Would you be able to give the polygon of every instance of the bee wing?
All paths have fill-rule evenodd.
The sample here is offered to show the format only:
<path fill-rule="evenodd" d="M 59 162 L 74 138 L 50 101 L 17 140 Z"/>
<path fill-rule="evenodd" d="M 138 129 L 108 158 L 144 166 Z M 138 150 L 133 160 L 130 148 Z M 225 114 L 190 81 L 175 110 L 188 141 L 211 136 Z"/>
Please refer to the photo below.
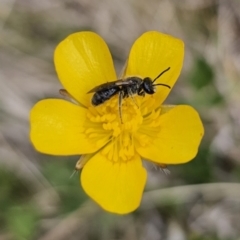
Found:
<path fill-rule="evenodd" d="M 103 89 L 107 89 L 111 88 L 115 86 L 119 86 L 123 85 L 123 82 L 125 82 L 121 79 L 118 80 L 110 82 L 104 83 L 95 87 L 86 93 L 91 93 L 96 92 Z"/>
<path fill-rule="evenodd" d="M 103 84 L 98 86 L 97 86 L 92 89 L 86 93 L 93 93 L 99 90 L 100 88 L 101 90 L 101 86 L 105 84 Z"/>
<path fill-rule="evenodd" d="M 115 84 L 116 86 L 129 85 L 129 82 L 126 81 L 126 79 L 120 79 L 116 81 Z"/>

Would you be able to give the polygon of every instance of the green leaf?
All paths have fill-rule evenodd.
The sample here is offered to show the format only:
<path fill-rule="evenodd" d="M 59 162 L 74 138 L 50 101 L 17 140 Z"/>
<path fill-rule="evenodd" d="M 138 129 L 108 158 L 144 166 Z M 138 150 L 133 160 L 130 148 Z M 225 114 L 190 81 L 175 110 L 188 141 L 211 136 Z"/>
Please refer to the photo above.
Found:
<path fill-rule="evenodd" d="M 7 227 L 9 230 L 13 235 L 16 240 L 30 239 L 33 235 L 36 226 L 37 220 L 37 213 L 33 207 L 29 206 L 15 206 L 10 209 L 7 215 Z"/>
<path fill-rule="evenodd" d="M 191 83 L 196 89 L 200 89 L 212 83 L 214 79 L 214 73 L 211 67 L 206 61 L 204 58 L 200 57 L 201 58 L 197 58 L 195 62 L 192 70 L 190 73 L 190 78 L 189 78 Z"/>

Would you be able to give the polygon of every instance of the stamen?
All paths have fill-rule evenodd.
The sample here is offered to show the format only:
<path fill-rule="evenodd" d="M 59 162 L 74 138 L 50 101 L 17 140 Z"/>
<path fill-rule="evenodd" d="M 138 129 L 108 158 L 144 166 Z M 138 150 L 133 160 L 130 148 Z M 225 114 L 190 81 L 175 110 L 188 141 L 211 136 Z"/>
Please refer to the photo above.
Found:
<path fill-rule="evenodd" d="M 86 129 L 85 133 L 89 139 L 90 139 L 100 146 L 105 141 L 107 143 L 100 152 L 102 154 L 110 161 L 114 162 L 129 161 L 137 154 L 133 142 L 133 138 L 137 137 L 140 145 L 145 147 L 152 143 L 152 136 L 156 137 L 156 132 L 154 128 L 159 125 L 160 110 L 153 111 L 144 118 L 142 113 L 149 112 L 147 104 L 145 104 L 144 98 L 136 97 L 140 107 L 137 107 L 135 102 L 130 98 L 124 98 L 122 102 L 122 120 L 119 116 L 119 109 L 118 96 L 115 97 L 96 107 L 89 107 L 89 110 L 87 114 Z M 151 129 L 149 131 L 149 125 Z M 154 103 L 154 98 L 152 103 Z"/>

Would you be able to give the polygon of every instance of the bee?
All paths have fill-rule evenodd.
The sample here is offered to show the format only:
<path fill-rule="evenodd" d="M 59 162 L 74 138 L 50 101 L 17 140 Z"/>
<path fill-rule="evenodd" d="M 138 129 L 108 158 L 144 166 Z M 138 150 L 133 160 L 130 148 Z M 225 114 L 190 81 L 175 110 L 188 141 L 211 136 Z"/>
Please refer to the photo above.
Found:
<path fill-rule="evenodd" d="M 171 89 L 170 85 L 160 83 L 158 84 L 154 84 L 155 81 L 159 78 L 166 72 L 170 70 L 170 67 L 169 67 L 163 71 L 154 79 L 153 80 L 149 77 L 141 78 L 136 76 L 128 77 L 124 79 L 119 79 L 115 81 L 105 83 L 98 86 L 90 90 L 88 93 L 94 93 L 91 101 L 92 105 L 97 106 L 104 103 L 105 102 L 110 99 L 114 96 L 118 94 L 119 96 L 119 111 L 121 122 L 122 120 L 122 113 L 121 111 L 122 99 L 130 97 L 133 97 L 133 95 L 145 96 L 145 94 L 147 94 L 151 95 L 155 93 L 155 86 L 163 86 L 168 88 Z"/>

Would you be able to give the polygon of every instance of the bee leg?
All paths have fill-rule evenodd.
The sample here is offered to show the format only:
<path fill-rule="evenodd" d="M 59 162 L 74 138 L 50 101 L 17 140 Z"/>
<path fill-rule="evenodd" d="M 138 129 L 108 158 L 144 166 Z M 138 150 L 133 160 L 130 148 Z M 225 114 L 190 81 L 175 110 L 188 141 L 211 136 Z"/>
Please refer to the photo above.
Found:
<path fill-rule="evenodd" d="M 128 95 L 131 96 L 132 99 L 136 106 L 139 108 L 139 107 L 134 97 L 133 98 L 133 94 L 131 90 L 132 89 L 128 89 Z"/>
<path fill-rule="evenodd" d="M 145 96 L 145 92 L 143 91 L 139 92 L 138 93 L 139 96 L 143 96 L 144 97 Z"/>
<path fill-rule="evenodd" d="M 145 94 L 145 91 L 143 89 L 142 85 L 141 85 L 138 90 L 137 93 L 139 96 L 143 96 L 144 98 Z"/>
<path fill-rule="evenodd" d="M 122 105 L 123 93 L 121 90 L 119 93 L 119 107 L 118 105 L 119 109 L 119 114 L 121 122 L 121 124 L 123 124 L 122 117 Z"/>

